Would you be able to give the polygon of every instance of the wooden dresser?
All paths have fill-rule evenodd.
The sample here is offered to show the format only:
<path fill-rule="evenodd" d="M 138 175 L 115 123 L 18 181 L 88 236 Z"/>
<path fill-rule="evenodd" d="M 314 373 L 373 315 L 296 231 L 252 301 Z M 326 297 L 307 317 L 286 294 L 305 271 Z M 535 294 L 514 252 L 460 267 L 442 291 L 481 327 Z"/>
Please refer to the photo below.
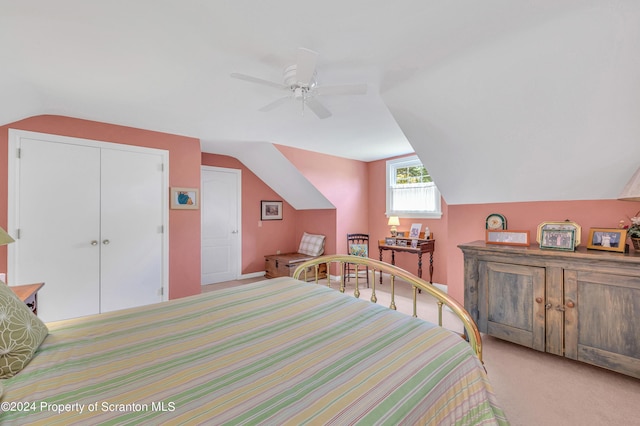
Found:
<path fill-rule="evenodd" d="M 533 246 L 523 247 L 487 245 L 483 240 L 457 246 L 464 252 L 464 289 L 465 306 L 479 326 L 481 332 L 538 350 L 581 361 L 640 378 L 640 253 L 627 254 L 588 250 L 579 246 L 576 252 L 545 250 Z"/>
<path fill-rule="evenodd" d="M 44 283 L 36 283 L 32 284 L 13 286 L 8 287 L 31 309 L 33 313 L 37 315 L 37 294 L 40 289 L 44 286 Z"/>

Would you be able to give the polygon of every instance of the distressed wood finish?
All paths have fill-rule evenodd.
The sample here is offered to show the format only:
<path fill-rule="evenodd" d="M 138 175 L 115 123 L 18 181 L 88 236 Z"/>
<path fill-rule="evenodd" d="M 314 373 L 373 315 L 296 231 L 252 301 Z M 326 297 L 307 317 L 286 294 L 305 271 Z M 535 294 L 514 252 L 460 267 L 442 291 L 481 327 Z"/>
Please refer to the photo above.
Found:
<path fill-rule="evenodd" d="M 640 253 L 627 254 L 596 251 L 580 248 L 575 252 L 542 250 L 537 247 L 510 247 L 486 245 L 483 240 L 458 246 L 464 252 L 465 278 L 465 307 L 476 321 L 481 332 L 535 349 L 596 365 L 628 375 L 640 378 Z"/>
<path fill-rule="evenodd" d="M 265 256 L 265 278 L 272 278 L 286 276 L 292 276 L 298 265 L 315 257 L 299 253 L 285 253 Z M 326 278 L 326 264 L 319 264 L 319 270 L 320 278 Z M 313 275 L 316 271 L 309 270 L 308 273 Z"/>

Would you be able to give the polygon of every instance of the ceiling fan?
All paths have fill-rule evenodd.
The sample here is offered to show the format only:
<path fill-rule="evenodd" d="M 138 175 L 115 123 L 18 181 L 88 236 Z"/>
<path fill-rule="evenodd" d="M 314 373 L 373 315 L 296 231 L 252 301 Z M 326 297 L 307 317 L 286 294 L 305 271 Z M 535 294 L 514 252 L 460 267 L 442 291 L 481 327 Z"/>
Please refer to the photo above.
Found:
<path fill-rule="evenodd" d="M 270 111 L 292 99 L 301 103 L 303 115 L 305 106 L 321 119 L 331 117 L 331 113 L 316 97 L 320 95 L 358 95 L 365 94 L 367 90 L 366 84 L 359 84 L 324 86 L 318 84 L 316 77 L 316 66 L 318 53 L 306 48 L 298 48 L 296 64 L 287 66 L 283 72 L 283 84 L 239 73 L 232 73 L 231 77 L 258 84 L 265 85 L 288 92 L 286 95 L 264 106 L 259 110 L 265 112 Z"/>

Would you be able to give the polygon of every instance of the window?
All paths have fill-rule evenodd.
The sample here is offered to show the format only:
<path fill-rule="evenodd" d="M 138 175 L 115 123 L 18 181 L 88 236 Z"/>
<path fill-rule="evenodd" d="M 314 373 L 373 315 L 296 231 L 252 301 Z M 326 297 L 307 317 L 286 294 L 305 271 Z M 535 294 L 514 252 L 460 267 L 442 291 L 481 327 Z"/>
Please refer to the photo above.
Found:
<path fill-rule="evenodd" d="M 416 155 L 387 161 L 387 216 L 395 215 L 401 217 L 420 218 L 441 218 L 441 210 L 440 193 L 428 172 Z"/>

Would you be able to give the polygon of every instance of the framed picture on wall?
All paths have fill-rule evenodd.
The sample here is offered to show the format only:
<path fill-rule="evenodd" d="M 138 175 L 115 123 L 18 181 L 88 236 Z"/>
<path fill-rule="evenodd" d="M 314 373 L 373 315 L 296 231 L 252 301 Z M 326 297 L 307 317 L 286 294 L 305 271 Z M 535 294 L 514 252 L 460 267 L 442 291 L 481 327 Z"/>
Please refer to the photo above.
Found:
<path fill-rule="evenodd" d="M 283 220 L 283 201 L 271 201 L 261 200 L 261 221 L 274 220 Z"/>
<path fill-rule="evenodd" d="M 199 209 L 199 190 L 196 188 L 172 187 L 170 191 L 170 209 Z"/>

